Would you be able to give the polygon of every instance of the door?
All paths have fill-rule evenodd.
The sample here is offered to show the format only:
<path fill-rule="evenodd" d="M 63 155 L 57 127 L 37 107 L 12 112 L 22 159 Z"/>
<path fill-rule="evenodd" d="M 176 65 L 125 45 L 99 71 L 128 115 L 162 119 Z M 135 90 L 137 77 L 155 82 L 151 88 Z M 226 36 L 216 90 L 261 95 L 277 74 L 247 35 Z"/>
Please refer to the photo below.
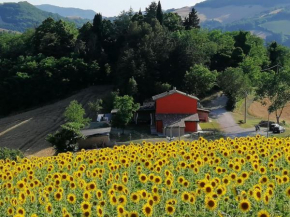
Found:
<path fill-rule="evenodd" d="M 159 133 L 163 133 L 163 122 L 161 120 L 157 120 L 159 121 L 156 121 L 156 126 L 158 134 Z"/>
<path fill-rule="evenodd" d="M 197 122 L 185 122 L 185 132 L 197 132 Z"/>

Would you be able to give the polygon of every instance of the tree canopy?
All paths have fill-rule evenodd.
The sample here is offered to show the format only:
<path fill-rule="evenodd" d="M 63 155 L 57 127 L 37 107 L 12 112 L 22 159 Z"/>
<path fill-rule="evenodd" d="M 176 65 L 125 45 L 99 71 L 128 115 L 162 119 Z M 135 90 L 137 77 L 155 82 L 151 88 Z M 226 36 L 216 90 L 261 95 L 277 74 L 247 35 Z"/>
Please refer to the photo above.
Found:
<path fill-rule="evenodd" d="M 290 67 L 290 53 L 289 49 L 275 42 L 265 45 L 264 41 L 248 32 L 241 31 L 227 32 L 200 28 L 197 13 L 194 9 L 188 14 L 187 19 L 183 19 L 176 13 L 163 13 L 161 3 L 152 2 L 144 12 L 135 12 L 131 9 L 121 12 L 114 21 L 107 20 L 100 14 L 96 14 L 92 23 L 88 22 L 78 29 L 70 23 L 49 18 L 43 21 L 41 25 L 22 34 L 0 34 L 0 90 L 2 94 L 0 101 L 0 115 L 6 115 L 12 112 L 35 107 L 68 96 L 74 92 L 92 85 L 113 85 L 120 95 L 132 95 L 135 101 L 141 103 L 155 95 L 167 90 L 173 86 L 180 90 L 192 93 L 202 97 L 215 86 L 227 93 L 234 105 L 241 95 L 237 89 L 241 88 L 237 81 L 246 82 L 254 91 L 263 84 L 263 71 L 268 68 L 277 71 L 277 65 L 286 69 Z M 103 105 L 105 111 L 109 112 L 112 107 L 116 95 L 112 95 Z M 234 81 L 227 86 L 226 81 Z"/>

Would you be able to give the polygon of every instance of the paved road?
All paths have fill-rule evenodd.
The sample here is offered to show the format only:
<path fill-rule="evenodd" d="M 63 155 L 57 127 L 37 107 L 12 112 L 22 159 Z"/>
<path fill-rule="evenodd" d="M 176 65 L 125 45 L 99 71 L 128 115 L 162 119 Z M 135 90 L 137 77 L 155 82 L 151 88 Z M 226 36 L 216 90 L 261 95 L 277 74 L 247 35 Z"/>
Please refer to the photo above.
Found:
<path fill-rule="evenodd" d="M 247 129 L 241 128 L 236 122 L 233 117 L 231 113 L 226 110 L 225 107 L 227 101 L 227 97 L 225 96 L 220 96 L 213 100 L 209 106 L 211 109 L 211 118 L 213 119 L 217 119 L 217 121 L 220 125 L 226 136 L 233 137 L 239 137 L 254 136 L 258 134 L 266 136 L 267 134 L 267 130 L 265 129 L 261 129 L 261 131 L 257 132 L 256 133 L 255 127 Z"/>

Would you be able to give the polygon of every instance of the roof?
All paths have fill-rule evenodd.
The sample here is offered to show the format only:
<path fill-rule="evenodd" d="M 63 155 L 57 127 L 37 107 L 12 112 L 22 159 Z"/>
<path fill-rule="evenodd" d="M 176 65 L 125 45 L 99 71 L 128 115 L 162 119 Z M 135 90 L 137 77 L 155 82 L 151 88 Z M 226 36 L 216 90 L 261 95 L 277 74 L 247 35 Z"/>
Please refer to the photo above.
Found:
<path fill-rule="evenodd" d="M 118 109 L 115 109 L 111 110 L 112 115 L 114 113 L 116 113 L 120 110 Z"/>
<path fill-rule="evenodd" d="M 202 108 L 197 108 L 198 111 L 201 111 L 210 113 L 210 110 Z"/>
<path fill-rule="evenodd" d="M 111 132 L 111 127 L 107 127 L 109 128 L 105 128 L 93 129 L 81 130 L 81 133 L 85 136 L 101 135 L 103 135 L 107 134 Z"/>
<path fill-rule="evenodd" d="M 142 107 L 141 105 L 138 111 L 155 111 L 155 105 L 143 105 Z"/>
<path fill-rule="evenodd" d="M 162 114 L 156 114 L 156 120 L 162 120 L 163 124 L 163 127 L 185 127 L 185 123 L 186 121 L 199 122 L 199 118 L 198 114 Z"/>
<path fill-rule="evenodd" d="M 199 101 L 200 100 L 196 97 L 192 95 L 179 91 L 174 88 L 174 89 L 160 94 L 158 95 L 153 96 L 152 99 L 155 100 L 171 95 L 177 93 L 191 98 L 195 99 Z"/>

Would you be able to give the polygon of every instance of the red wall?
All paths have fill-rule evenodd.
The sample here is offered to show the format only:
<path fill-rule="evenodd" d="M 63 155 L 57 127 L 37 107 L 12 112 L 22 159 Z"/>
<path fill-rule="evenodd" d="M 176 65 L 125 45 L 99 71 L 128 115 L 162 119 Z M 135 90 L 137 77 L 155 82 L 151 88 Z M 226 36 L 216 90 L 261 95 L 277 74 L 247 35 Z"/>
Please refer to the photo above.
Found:
<path fill-rule="evenodd" d="M 157 132 L 162 133 L 163 133 L 163 122 L 159 120 L 157 121 L 156 122 L 156 128 Z"/>
<path fill-rule="evenodd" d="M 209 116 L 208 118 L 209 114 L 210 113 L 202 111 L 198 111 L 198 115 L 199 115 L 200 122 L 208 122 L 209 120 Z"/>
<path fill-rule="evenodd" d="M 175 93 L 156 100 L 156 114 L 193 114 L 197 113 L 197 100 L 184 95 L 177 93 Z"/>
<path fill-rule="evenodd" d="M 197 122 L 185 122 L 185 132 L 197 132 Z"/>

